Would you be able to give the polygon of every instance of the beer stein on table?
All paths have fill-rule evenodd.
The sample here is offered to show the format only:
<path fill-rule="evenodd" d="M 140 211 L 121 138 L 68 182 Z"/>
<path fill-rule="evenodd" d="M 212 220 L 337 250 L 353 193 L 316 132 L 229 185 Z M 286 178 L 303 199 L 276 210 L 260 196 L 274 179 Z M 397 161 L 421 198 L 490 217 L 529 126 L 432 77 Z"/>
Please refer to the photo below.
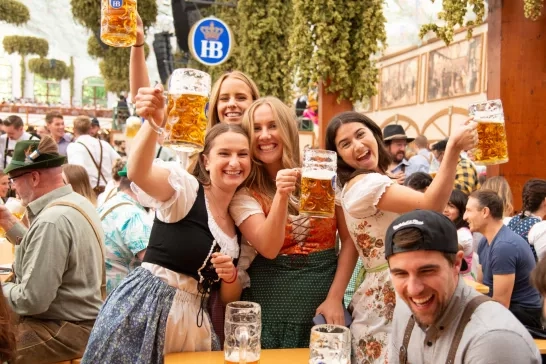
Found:
<path fill-rule="evenodd" d="M 255 364 L 259 363 L 261 350 L 261 307 L 258 303 L 243 301 L 231 302 L 226 306 L 225 321 L 225 342 L 224 344 L 225 364 Z"/>
<path fill-rule="evenodd" d="M 167 122 L 165 126 L 165 138 L 164 145 L 173 149 L 179 152 L 187 152 L 192 153 L 199 152 L 203 150 L 205 136 L 207 125 L 208 102 L 211 85 L 211 79 L 209 74 L 198 70 L 190 69 L 176 69 L 171 76 L 168 88 Z"/>
<path fill-rule="evenodd" d="M 474 117 L 474 121 L 477 122 L 478 142 L 476 148 L 472 150 L 473 158 L 474 163 L 480 165 L 492 165 L 505 163 L 509 160 L 503 109 L 501 100 L 491 100 L 484 102 L 470 105 L 469 110 L 470 115 Z"/>
<path fill-rule="evenodd" d="M 136 43 L 137 31 L 137 0 L 101 0 L 101 40 L 106 44 L 115 47 L 130 47 Z"/>
<path fill-rule="evenodd" d="M 333 217 L 335 212 L 335 196 L 336 184 L 337 154 L 332 151 L 317 149 L 306 149 L 304 151 L 302 171 L 300 205 L 299 210 L 300 214 L 312 217 Z"/>
<path fill-rule="evenodd" d="M 316 325 L 311 329 L 310 346 L 310 353 L 309 364 L 350 364 L 351 358 L 351 336 L 350 331 L 347 327 L 336 325 L 323 324 L 325 325 Z"/>

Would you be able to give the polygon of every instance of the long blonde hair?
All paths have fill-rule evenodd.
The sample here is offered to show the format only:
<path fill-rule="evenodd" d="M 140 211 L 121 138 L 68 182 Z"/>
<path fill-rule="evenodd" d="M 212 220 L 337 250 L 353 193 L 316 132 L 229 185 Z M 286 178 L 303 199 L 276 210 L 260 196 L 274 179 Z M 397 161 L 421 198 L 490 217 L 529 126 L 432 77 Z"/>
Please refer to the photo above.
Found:
<path fill-rule="evenodd" d="M 238 71 L 233 71 L 224 74 L 217 79 L 212 88 L 210 100 L 209 107 L 208 127 L 209 129 L 220 122 L 217 109 L 220 93 L 221 86 L 224 81 L 229 78 L 237 79 L 245 83 L 249 87 L 251 91 L 251 95 L 253 100 L 257 100 L 260 96 L 258 88 L 253 80 L 247 75 L 242 72 Z"/>
<path fill-rule="evenodd" d="M 487 189 L 496 192 L 498 196 L 502 199 L 503 203 L 503 216 L 508 217 L 512 216 L 514 212 L 513 197 L 510 186 L 505 178 L 501 176 L 493 176 L 495 177 L 488 178 L 481 187 L 481 189 Z"/>
<path fill-rule="evenodd" d="M 89 176 L 85 168 L 79 165 L 70 164 L 66 164 L 62 166 L 62 170 L 68 182 L 72 187 L 75 192 L 81 195 L 86 198 L 95 206 L 97 205 L 97 199 L 95 193 L 91 187 L 90 183 Z"/>
<path fill-rule="evenodd" d="M 263 162 L 257 159 L 254 153 L 257 144 L 254 129 L 255 120 L 254 115 L 257 109 L 261 106 L 266 105 L 271 108 L 278 132 L 279 131 L 283 149 L 281 165 L 281 169 L 287 169 L 300 167 L 301 159 L 300 159 L 299 136 L 295 112 L 277 98 L 272 96 L 268 96 L 254 101 L 245 113 L 242 122 L 242 127 L 246 131 L 250 138 L 250 146 L 252 153 L 252 160 L 256 167 L 252 171 L 247 180 L 246 186 L 252 190 L 265 197 L 266 202 L 271 203 L 276 191 L 276 184 L 266 170 Z M 297 201 L 292 198 L 289 207 L 290 214 L 297 214 Z M 294 195 L 299 196 L 299 185 Z"/>

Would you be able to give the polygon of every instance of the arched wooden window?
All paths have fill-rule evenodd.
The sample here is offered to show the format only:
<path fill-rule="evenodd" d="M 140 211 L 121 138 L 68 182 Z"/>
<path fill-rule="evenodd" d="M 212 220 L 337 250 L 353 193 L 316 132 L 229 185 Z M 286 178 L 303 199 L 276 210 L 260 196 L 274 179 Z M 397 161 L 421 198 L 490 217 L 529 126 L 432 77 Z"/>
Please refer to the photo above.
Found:
<path fill-rule="evenodd" d="M 107 108 L 107 97 L 103 79 L 99 77 L 89 77 L 83 80 L 82 93 L 82 103 L 84 107 L 103 108 Z"/>
<path fill-rule="evenodd" d="M 46 79 L 40 76 L 35 74 L 34 77 L 34 97 L 37 102 L 42 102 L 51 105 L 59 104 L 61 100 L 61 84 L 59 81 L 52 79 Z"/>

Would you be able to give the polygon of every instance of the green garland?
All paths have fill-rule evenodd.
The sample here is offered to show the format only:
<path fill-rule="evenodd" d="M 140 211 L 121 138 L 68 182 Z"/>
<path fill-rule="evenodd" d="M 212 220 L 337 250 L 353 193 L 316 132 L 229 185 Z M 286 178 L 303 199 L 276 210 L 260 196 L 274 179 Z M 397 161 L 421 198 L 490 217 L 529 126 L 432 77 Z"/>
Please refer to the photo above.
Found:
<path fill-rule="evenodd" d="M 30 36 L 19 36 L 16 35 L 12 36 L 5 36 L 3 40 L 3 46 L 5 50 L 8 54 L 18 53 L 20 55 L 28 55 L 35 54 L 41 57 L 46 57 L 48 53 L 49 47 L 48 41 L 44 39 Z"/>
<path fill-rule="evenodd" d="M 70 80 L 70 104 L 72 107 L 72 101 L 74 97 L 75 91 L 75 73 L 74 58 L 72 55 L 70 58 L 70 64 L 69 68 L 70 76 L 69 82 Z"/>
<path fill-rule="evenodd" d="M 239 53 L 236 58 L 238 62 L 238 68 L 253 78 L 262 94 L 275 96 L 287 102 L 291 99 L 291 88 L 292 82 L 289 61 L 290 54 L 286 51 L 289 47 L 289 39 L 292 26 L 292 5 L 290 1 L 278 0 L 269 0 L 266 5 L 262 0 L 239 0 L 237 10 L 239 21 L 237 28 Z"/>
<path fill-rule="evenodd" d="M 22 3 L 18 1 L 12 0 L 0 0 L 0 21 L 4 21 L 11 24 L 18 25 L 22 25 L 26 23 L 30 20 L 30 13 L 28 7 Z"/>
<path fill-rule="evenodd" d="M 469 40 L 472 36 L 474 27 L 483 23 L 483 19 L 485 14 L 485 0 L 443 0 L 442 6 L 443 10 L 438 14 L 438 18 L 446 23 L 443 27 L 436 24 L 426 24 L 421 27 L 419 35 L 422 39 L 429 31 L 433 32 L 448 45 L 453 41 L 454 29 L 456 26 L 467 27 L 467 37 Z M 526 18 L 536 21 L 541 16 L 544 0 L 524 0 L 524 13 Z M 464 18 L 467 12 L 469 6 L 476 15 L 476 20 L 464 22 Z M 433 3 L 435 0 L 431 0 Z"/>
<path fill-rule="evenodd" d="M 26 73 L 26 67 L 25 56 L 23 55 L 21 55 L 20 67 L 21 69 L 21 77 L 20 81 L 21 85 L 21 95 L 24 99 L 25 95 L 25 91 Z"/>
<path fill-rule="evenodd" d="M 60 60 L 55 59 L 37 58 L 29 60 L 29 67 L 30 71 L 46 79 L 54 79 L 59 81 L 63 79 L 68 79 L 71 75 L 71 69 L 67 66 L 65 62 Z"/>
<path fill-rule="evenodd" d="M 104 50 L 94 35 L 88 39 L 88 52 L 90 56 L 100 60 L 99 64 L 99 68 L 105 81 L 105 87 L 107 91 L 118 93 L 129 90 L 129 66 L 130 48 L 122 48 L 108 47 Z M 97 34 L 100 30 L 100 1 L 96 0 L 71 0 L 72 12 L 75 19 L 90 30 Z M 138 11 L 142 19 L 145 30 L 155 22 L 158 10 L 156 0 L 138 0 Z M 149 46 L 145 44 L 145 52 L 147 57 L 149 53 Z"/>
<path fill-rule="evenodd" d="M 338 100 L 345 99 L 356 101 L 375 95 L 378 71 L 372 58 L 381 52 L 386 43 L 385 22 L 382 0 L 293 0 L 294 6 L 293 28 L 290 39 L 289 47 L 291 54 L 289 69 L 294 70 L 297 84 L 305 93 L 316 83 L 325 82 L 327 92 L 335 93 L 339 92 Z"/>

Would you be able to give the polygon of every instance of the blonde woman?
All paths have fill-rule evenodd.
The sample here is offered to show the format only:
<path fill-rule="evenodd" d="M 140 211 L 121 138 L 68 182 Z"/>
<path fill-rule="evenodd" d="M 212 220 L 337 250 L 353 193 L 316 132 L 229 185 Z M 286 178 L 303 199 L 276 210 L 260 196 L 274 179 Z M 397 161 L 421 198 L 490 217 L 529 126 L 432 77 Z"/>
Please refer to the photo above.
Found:
<path fill-rule="evenodd" d="M 91 186 L 89 180 L 89 176 L 85 168 L 79 165 L 70 164 L 66 164 L 62 166 L 62 176 L 64 184 L 70 184 L 75 192 L 83 196 L 89 200 L 96 208 L 97 205 L 97 200 L 96 195 Z"/>
<path fill-rule="evenodd" d="M 230 213 L 243 235 L 252 245 L 243 245 L 240 260 L 238 265 L 240 281 L 244 290 L 242 299 L 259 303 L 262 308 L 262 347 L 267 349 L 280 348 L 309 347 L 309 331 L 313 325 L 313 317 L 321 313 L 328 323 L 344 325 L 343 296 L 355 264 L 357 255 L 354 245 L 350 240 L 341 209 L 336 209 L 336 216 L 331 218 L 310 218 L 298 214 L 298 186 L 300 161 L 299 138 L 295 116 L 290 108 L 274 97 L 265 97 L 254 102 L 247 111 L 243 119 L 243 127 L 250 135 L 252 161 L 256 166 L 249 178 L 246 188 L 239 191 L 234 197 L 230 206 Z M 338 226 L 342 243 L 339 260 L 335 251 L 336 231 Z"/>

